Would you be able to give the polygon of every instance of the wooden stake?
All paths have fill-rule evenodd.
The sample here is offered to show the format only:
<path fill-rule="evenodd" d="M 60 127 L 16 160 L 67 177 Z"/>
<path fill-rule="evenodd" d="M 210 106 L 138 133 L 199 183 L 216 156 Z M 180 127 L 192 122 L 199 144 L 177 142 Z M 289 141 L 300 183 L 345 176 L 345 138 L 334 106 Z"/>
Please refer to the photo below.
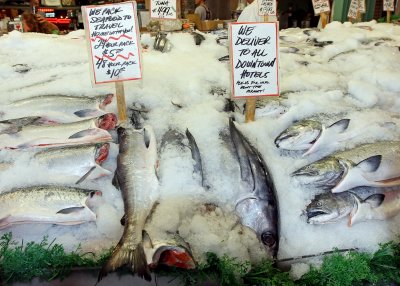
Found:
<path fill-rule="evenodd" d="M 322 29 L 323 27 L 324 29 L 327 24 L 328 20 L 328 16 L 326 12 L 322 12 L 320 15 L 321 22 L 322 26 Z"/>
<path fill-rule="evenodd" d="M 390 23 L 391 21 L 391 11 L 387 11 L 387 23 Z"/>
<path fill-rule="evenodd" d="M 246 108 L 245 121 L 246 123 L 255 121 L 255 113 L 257 98 L 250 98 L 246 100 Z"/>
<path fill-rule="evenodd" d="M 118 112 L 118 118 L 119 124 L 124 123 L 127 121 L 126 105 L 125 98 L 124 89 L 124 85 L 122 81 L 118 81 L 120 82 L 115 82 L 116 93 Z"/>

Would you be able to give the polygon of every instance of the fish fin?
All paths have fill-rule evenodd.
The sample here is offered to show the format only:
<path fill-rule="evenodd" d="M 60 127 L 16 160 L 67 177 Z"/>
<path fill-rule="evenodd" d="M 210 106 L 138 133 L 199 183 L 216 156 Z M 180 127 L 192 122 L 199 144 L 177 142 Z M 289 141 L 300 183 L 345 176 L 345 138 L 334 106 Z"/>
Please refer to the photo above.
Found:
<path fill-rule="evenodd" d="M 355 205 L 352 211 L 351 212 L 349 222 L 349 226 L 351 226 L 358 222 L 365 221 L 365 220 L 370 218 L 371 213 L 371 209 L 376 207 L 380 205 L 384 199 L 384 195 L 382 194 L 375 194 L 362 201 L 359 197 L 353 194 L 353 196 L 355 199 Z"/>
<path fill-rule="evenodd" d="M 79 184 L 85 180 L 94 170 L 97 167 L 95 166 L 94 166 L 88 170 L 75 184 Z"/>
<path fill-rule="evenodd" d="M 149 269 L 147 263 L 146 257 L 144 251 L 143 244 L 139 243 L 134 250 L 128 249 L 124 244 L 122 238 L 115 248 L 111 256 L 107 262 L 103 266 L 98 276 L 98 282 L 110 272 L 114 271 L 118 268 L 125 265 L 140 277 L 148 281 L 151 281 L 151 274 Z"/>
<path fill-rule="evenodd" d="M 58 211 L 57 214 L 69 214 L 80 211 L 81 210 L 85 208 L 86 207 L 80 206 L 82 207 L 75 207 L 65 208 Z"/>
<path fill-rule="evenodd" d="M 192 158 L 194 161 L 194 174 L 195 174 L 201 179 L 201 183 L 203 187 L 204 185 L 204 179 L 203 175 L 202 162 L 200 152 L 194 137 L 193 136 L 187 128 L 186 130 L 186 135 L 189 141 L 189 147 L 191 151 Z"/>
<path fill-rule="evenodd" d="M 121 217 L 120 222 L 120 224 L 123 226 L 125 226 L 126 220 L 126 214 L 125 214 Z"/>
<path fill-rule="evenodd" d="M 371 157 L 370 157 L 362 161 L 357 164 L 357 167 L 366 172 L 375 172 L 379 167 L 381 163 L 382 159 L 382 155 L 376 155 Z"/>
<path fill-rule="evenodd" d="M 341 180 L 337 183 L 335 187 L 332 188 L 332 193 L 339 193 L 353 188 L 357 186 L 372 186 L 373 182 L 367 180 L 363 175 L 365 171 L 366 170 L 363 170 L 364 165 L 362 163 L 361 167 L 361 169 L 359 165 L 353 167 L 349 167 L 347 172 L 344 175 Z M 366 165 L 369 162 L 365 162 Z"/>
<path fill-rule="evenodd" d="M 383 194 L 373 194 L 363 201 L 371 205 L 372 208 L 375 208 L 380 206 L 383 202 L 385 198 L 385 195 Z"/>
<path fill-rule="evenodd" d="M 353 208 L 350 213 L 349 216 L 348 223 L 348 227 L 352 227 L 357 217 L 357 212 L 358 214 L 359 207 L 361 203 L 359 197 L 353 194 L 351 195 L 354 197 L 355 201 Z"/>
<path fill-rule="evenodd" d="M 116 171 L 112 180 L 112 185 L 115 186 L 119 191 L 120 189 L 120 185 L 118 177 Z"/>
<path fill-rule="evenodd" d="M 320 142 L 324 142 L 324 137 L 326 137 L 326 128 L 322 125 L 321 129 L 320 134 L 316 140 L 312 145 L 302 156 L 303 157 L 304 157 L 316 151 L 322 143 Z"/>
<path fill-rule="evenodd" d="M 350 119 L 342 119 L 338 121 L 337 121 L 329 126 L 328 128 L 333 129 L 339 133 L 343 132 L 348 128 L 350 121 Z"/>
<path fill-rule="evenodd" d="M 146 248 L 151 248 L 151 250 L 154 246 L 149 235 L 146 230 L 143 230 L 142 234 L 143 242 L 143 247 Z"/>
<path fill-rule="evenodd" d="M 70 136 L 68 139 L 74 139 L 81 138 L 86 136 L 91 135 L 96 132 L 97 129 L 95 128 L 90 128 L 92 129 L 88 129 L 80 131 Z"/>
<path fill-rule="evenodd" d="M 74 112 L 75 115 L 82 118 L 85 117 L 96 117 L 104 114 L 105 113 L 95 109 L 84 109 L 82 110 L 81 110 Z"/>

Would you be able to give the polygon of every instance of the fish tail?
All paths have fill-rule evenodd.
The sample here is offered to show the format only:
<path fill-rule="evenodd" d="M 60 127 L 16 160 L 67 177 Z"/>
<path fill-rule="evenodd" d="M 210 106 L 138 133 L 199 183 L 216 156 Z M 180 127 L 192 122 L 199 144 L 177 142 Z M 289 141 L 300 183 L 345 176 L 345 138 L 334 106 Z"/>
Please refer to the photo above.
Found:
<path fill-rule="evenodd" d="M 140 277 L 148 281 L 151 281 L 151 276 L 150 271 L 148 267 L 147 262 L 142 243 L 141 243 L 133 250 L 126 248 L 121 241 L 120 241 L 114 250 L 109 260 L 105 263 L 100 271 L 98 278 L 98 282 L 110 272 L 112 272 L 121 267 L 125 265 Z"/>

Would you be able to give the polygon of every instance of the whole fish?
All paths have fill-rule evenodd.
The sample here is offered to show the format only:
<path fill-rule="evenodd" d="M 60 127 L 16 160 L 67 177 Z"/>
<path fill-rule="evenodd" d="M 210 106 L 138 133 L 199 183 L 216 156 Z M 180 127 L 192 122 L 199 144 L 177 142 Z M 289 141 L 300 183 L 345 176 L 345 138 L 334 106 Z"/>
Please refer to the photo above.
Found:
<path fill-rule="evenodd" d="M 333 142 L 341 141 L 339 137 L 341 133 L 345 131 L 349 125 L 350 119 L 341 119 L 328 126 L 324 126 L 320 121 L 312 119 L 304 119 L 293 124 L 277 136 L 274 142 L 277 147 L 284 150 L 301 150 L 308 151 L 303 155 L 306 155 L 316 151 L 319 146 Z"/>
<path fill-rule="evenodd" d="M 367 110 L 363 111 L 354 112 L 349 116 L 343 113 L 335 114 L 321 114 L 295 122 L 285 130 L 279 134 L 275 140 L 275 145 L 279 148 L 285 150 L 298 150 L 307 151 L 302 155 L 304 156 L 328 147 L 338 145 L 343 142 L 351 140 L 358 136 L 363 135 L 362 137 L 370 137 L 369 133 L 373 131 L 377 134 L 384 132 L 389 132 L 398 133 L 398 128 L 400 128 L 400 123 L 398 115 L 376 111 Z M 374 116 L 374 121 L 366 123 L 371 116 Z M 376 141 L 375 137 L 371 137 L 372 140 Z"/>
<path fill-rule="evenodd" d="M 257 235 L 259 239 L 270 251 L 273 258 L 276 258 L 279 248 L 279 227 L 278 205 L 276 197 L 276 191 L 270 174 L 265 163 L 259 154 L 250 144 L 240 131 L 236 127 L 231 119 L 229 123 L 232 140 L 235 146 L 239 160 L 242 178 L 247 175 L 249 178 L 244 178 L 244 182 L 250 181 L 250 184 L 247 183 L 248 191 L 236 204 L 236 211 L 241 220 L 242 224 L 252 229 Z"/>
<path fill-rule="evenodd" d="M 292 173 L 292 176 L 296 177 L 301 183 L 325 189 L 331 189 L 335 193 L 342 192 L 358 186 L 367 186 L 386 187 L 400 185 L 400 141 L 384 141 L 370 144 L 364 144 L 350 150 L 339 152 L 305 166 Z"/>
<path fill-rule="evenodd" d="M 114 95 L 110 94 L 92 97 L 57 95 L 49 95 L 37 96 L 19 100 L 10 103 L 6 105 L 0 106 L 0 119 L 3 120 L 25 117 L 38 116 L 45 118 L 49 121 L 54 121 L 60 123 L 72 122 L 89 118 L 98 117 L 107 113 L 106 108 L 108 106 L 112 103 Z"/>
<path fill-rule="evenodd" d="M 201 178 L 201 185 L 204 186 L 204 179 L 202 165 L 201 157 L 200 152 L 194 137 L 193 136 L 189 131 L 187 128 L 186 133 L 186 135 L 188 139 L 189 143 L 189 147 L 191 151 L 192 157 L 192 158 L 194 161 L 194 173 L 198 175 L 199 178 Z"/>
<path fill-rule="evenodd" d="M 132 272 L 147 280 L 151 281 L 151 277 L 143 247 L 143 232 L 146 220 L 152 209 L 155 202 L 158 198 L 158 180 L 156 175 L 157 157 L 157 145 L 153 129 L 149 126 L 145 126 L 141 129 L 127 128 L 118 128 L 118 135 L 120 147 L 117 163 L 116 177 L 122 193 L 125 214 L 124 219 L 124 232 L 118 244 L 115 248 L 110 258 L 101 269 L 98 279 L 100 281 L 108 272 L 113 271 L 126 264 Z"/>
<path fill-rule="evenodd" d="M 307 222 L 311 224 L 323 224 L 336 222 L 348 216 L 348 225 L 351 226 L 358 222 L 369 220 L 384 220 L 392 217 L 400 213 L 400 194 L 399 190 L 385 191 L 379 188 L 359 187 L 346 192 L 335 194 L 329 192 L 317 195 L 306 208 Z"/>
<path fill-rule="evenodd" d="M 112 137 L 107 130 L 114 129 L 117 123 L 117 119 L 115 114 L 108 113 L 98 118 L 88 119 L 76 122 L 51 125 L 38 125 L 34 124 L 24 126 L 15 132 L 11 132 L 6 134 L 0 134 L 0 149 L 6 148 L 11 149 L 20 149 L 35 146 L 55 146 L 102 142 L 111 141 Z"/>
<path fill-rule="evenodd" d="M 110 145 L 109 143 L 104 143 L 100 144 L 96 144 L 72 146 L 66 146 L 44 149 L 34 154 L 33 158 L 39 165 L 47 168 L 48 170 L 47 174 L 51 177 L 55 175 L 61 175 L 64 177 L 73 177 L 77 180 L 77 184 L 85 180 L 93 180 L 105 176 L 110 175 L 111 171 L 104 169 L 101 165 L 108 157 Z"/>
<path fill-rule="evenodd" d="M 65 225 L 75 225 L 96 220 L 96 215 L 92 210 L 96 205 L 96 197 L 103 195 L 100 191 L 89 190 L 60 186 L 49 186 L 36 186 L 25 188 L 12 189 L 11 191 L 0 194 L 0 229 L 2 229 L 16 224 L 33 223 L 47 223 Z"/>

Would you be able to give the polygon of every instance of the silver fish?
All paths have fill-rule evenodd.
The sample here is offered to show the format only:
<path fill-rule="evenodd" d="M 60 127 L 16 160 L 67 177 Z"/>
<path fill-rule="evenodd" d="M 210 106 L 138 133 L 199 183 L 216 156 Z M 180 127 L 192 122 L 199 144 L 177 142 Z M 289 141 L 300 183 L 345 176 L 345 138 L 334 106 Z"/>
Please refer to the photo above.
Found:
<path fill-rule="evenodd" d="M 376 141 L 376 136 L 369 139 L 371 128 L 374 133 L 391 132 L 394 134 L 398 133 L 400 122 L 397 114 L 380 111 L 365 110 L 354 112 L 350 115 L 345 113 L 319 114 L 313 116 L 309 118 L 303 119 L 294 123 L 285 130 L 279 134 L 275 140 L 275 145 L 279 148 L 283 150 L 295 151 L 300 150 L 305 152 L 303 156 L 319 151 L 323 148 L 334 146 L 336 147 L 343 142 L 347 142 L 357 137 L 368 137 L 368 140 L 372 142 Z M 374 117 L 374 122 L 366 121 L 372 116 Z"/>
<path fill-rule="evenodd" d="M 90 143 L 105 142 L 113 140 L 111 136 L 107 130 L 114 129 L 117 123 L 117 119 L 115 115 L 110 113 L 97 118 L 84 120 L 76 122 L 51 125 L 29 125 L 21 127 L 16 133 L 2 134 L 0 136 L 0 149 L 6 148 L 11 149 L 20 149 L 35 146 L 57 146 Z"/>
<path fill-rule="evenodd" d="M 248 193 L 236 203 L 236 211 L 241 220 L 242 224 L 252 229 L 257 235 L 259 239 L 270 251 L 273 258 L 276 258 L 279 248 L 279 224 L 278 205 L 276 197 L 276 191 L 270 174 L 265 163 L 259 154 L 250 144 L 240 131 L 236 127 L 231 119 L 229 123 L 231 136 L 235 146 L 239 160 L 240 167 L 242 171 L 242 176 L 250 176 L 245 178 L 245 182 L 250 180 L 250 184 L 248 184 Z"/>
<path fill-rule="evenodd" d="M 118 244 L 115 248 L 110 258 L 101 269 L 98 279 L 100 281 L 108 272 L 113 271 L 126 264 L 132 272 L 147 280 L 151 281 L 151 277 L 143 247 L 143 232 L 146 220 L 152 209 L 155 202 L 158 198 L 158 180 L 155 172 L 157 164 L 157 145 L 153 129 L 149 126 L 145 126 L 141 129 L 125 128 L 119 128 L 118 130 L 120 149 L 117 161 L 117 166 L 116 177 L 122 192 L 125 213 L 124 220 L 124 232 Z"/>
<path fill-rule="evenodd" d="M 49 95 L 37 96 L 19 100 L 10 103 L 6 105 L 0 106 L 0 119 L 2 120 L 19 118 L 24 117 L 39 116 L 45 118 L 50 121 L 54 121 L 60 123 L 74 122 L 79 120 L 101 116 L 107 113 L 106 109 L 113 101 L 113 94 L 101 95 L 103 96 L 92 97 L 57 95 Z"/>
<path fill-rule="evenodd" d="M 400 185 L 400 141 L 386 141 L 369 144 L 364 144 L 350 150 L 339 152 L 305 166 L 292 173 L 292 176 L 296 177 L 301 183 L 313 186 L 318 188 L 331 189 L 333 193 L 342 192 L 358 186 L 364 186 L 387 187 Z"/>
<path fill-rule="evenodd" d="M 201 157 L 199 149 L 195 140 L 193 136 L 189 131 L 187 128 L 186 133 L 186 135 L 189 141 L 189 147 L 191 151 L 192 157 L 192 158 L 194 161 L 194 173 L 198 175 L 199 178 L 201 178 L 201 185 L 204 186 L 204 179 L 202 165 Z"/>
<path fill-rule="evenodd" d="M 96 215 L 92 210 L 96 203 L 96 197 L 103 195 L 100 191 L 88 190 L 59 186 L 33 186 L 33 187 L 13 189 L 8 192 L 0 194 L 0 229 L 8 227 L 16 224 L 31 223 L 47 223 L 65 225 L 75 225 L 96 220 Z"/>
<path fill-rule="evenodd" d="M 305 155 L 315 152 L 318 148 L 325 143 L 329 143 L 334 140 L 338 140 L 338 135 L 346 130 L 351 119 L 341 119 L 328 126 L 324 126 L 320 121 L 312 119 L 305 119 L 295 123 L 279 134 L 275 140 L 275 145 L 279 148 L 285 150 L 302 150 L 306 151 Z"/>
<path fill-rule="evenodd" d="M 311 224 L 323 224 L 336 222 L 348 216 L 348 225 L 351 226 L 358 222 L 369 220 L 384 220 L 392 217 L 400 213 L 400 194 L 399 190 L 386 191 L 380 188 L 359 187 L 346 192 L 335 194 L 329 192 L 317 195 L 306 208 L 307 222 Z"/>
<path fill-rule="evenodd" d="M 110 145 L 109 143 L 104 143 L 100 144 L 96 144 L 72 146 L 66 146 L 44 149 L 34 154 L 33 159 L 41 166 L 45 166 L 48 170 L 48 176 L 61 175 L 65 177 L 74 177 L 77 181 L 76 183 L 78 184 L 85 180 L 93 180 L 104 176 L 111 175 L 111 171 L 104 169 L 101 165 L 108 157 Z"/>

